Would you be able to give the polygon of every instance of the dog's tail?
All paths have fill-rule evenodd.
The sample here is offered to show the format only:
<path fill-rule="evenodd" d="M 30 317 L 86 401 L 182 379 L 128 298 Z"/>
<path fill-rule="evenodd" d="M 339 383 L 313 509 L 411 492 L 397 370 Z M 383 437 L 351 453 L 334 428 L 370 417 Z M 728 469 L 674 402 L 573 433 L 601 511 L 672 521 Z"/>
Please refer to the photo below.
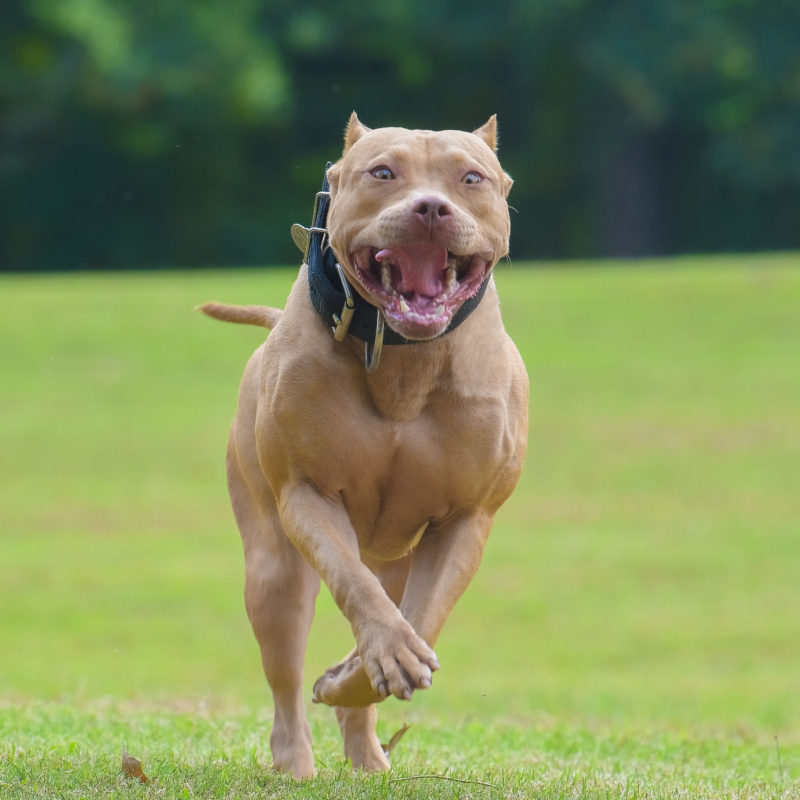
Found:
<path fill-rule="evenodd" d="M 196 309 L 211 317 L 222 321 L 260 326 L 271 330 L 278 322 L 282 313 L 281 309 L 264 306 L 252 305 L 230 305 L 211 302 L 201 305 Z"/>

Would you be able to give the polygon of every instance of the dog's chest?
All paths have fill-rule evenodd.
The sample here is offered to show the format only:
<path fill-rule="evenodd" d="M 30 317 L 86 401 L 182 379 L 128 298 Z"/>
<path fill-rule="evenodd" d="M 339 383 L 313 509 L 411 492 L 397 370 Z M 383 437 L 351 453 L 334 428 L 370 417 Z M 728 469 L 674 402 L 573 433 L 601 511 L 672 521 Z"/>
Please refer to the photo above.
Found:
<path fill-rule="evenodd" d="M 498 465 L 498 444 L 503 438 L 500 416 L 485 409 L 481 426 L 463 408 L 453 407 L 448 415 L 424 414 L 407 422 L 367 422 L 361 426 L 360 450 L 341 464 L 342 496 L 363 552 L 377 559 L 395 559 L 403 556 L 415 545 L 426 527 L 481 504 L 492 490 Z"/>
<path fill-rule="evenodd" d="M 320 369 L 283 368 L 266 375 L 264 400 L 255 429 L 263 466 L 280 465 L 267 476 L 277 497 L 283 481 L 307 481 L 325 497 L 342 499 L 363 553 L 381 561 L 401 558 L 413 547 L 426 527 L 481 507 L 496 508 L 507 495 L 508 475 L 518 472 L 519 436 L 514 422 L 516 407 L 510 404 L 502 381 L 482 381 L 480 374 L 460 383 L 449 377 L 441 379 L 442 370 L 421 357 L 424 351 L 403 347 L 403 359 L 417 358 L 415 368 L 389 359 L 381 367 L 379 384 L 342 379 L 342 373 Z"/>

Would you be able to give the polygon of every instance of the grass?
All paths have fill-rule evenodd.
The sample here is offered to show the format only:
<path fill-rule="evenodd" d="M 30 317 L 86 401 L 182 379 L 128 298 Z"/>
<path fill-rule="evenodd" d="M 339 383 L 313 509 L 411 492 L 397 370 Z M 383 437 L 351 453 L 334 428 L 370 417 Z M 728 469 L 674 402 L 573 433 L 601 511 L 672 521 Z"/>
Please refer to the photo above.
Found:
<path fill-rule="evenodd" d="M 79 711 L 62 704 L 56 707 L 30 706 L 16 715 L 26 733 L 10 745 L 3 762 L 3 798 L 32 797 L 88 798 L 103 797 L 290 797 L 338 798 L 411 797 L 671 798 L 680 797 L 793 797 L 794 786 L 782 767 L 783 757 L 773 742 L 706 736 L 695 739 L 684 731 L 657 731 L 631 727 L 608 730 L 540 719 L 530 727 L 464 722 L 454 726 L 426 725 L 405 739 L 389 775 L 373 776 L 353 775 L 339 756 L 339 743 L 333 728 L 318 721 L 313 725 L 320 775 L 314 782 L 300 785 L 269 770 L 263 744 L 270 727 L 265 714 L 219 718 L 197 708 L 194 713 L 130 713 L 101 705 Z M 124 778 L 120 768 L 123 743 L 137 754 L 150 781 L 145 787 Z"/>
<path fill-rule="evenodd" d="M 398 747 L 390 777 L 352 779 L 342 762 L 335 724 L 328 709 L 310 708 L 321 778 L 301 788 L 268 771 L 269 700 L 241 601 L 242 555 L 225 495 L 223 453 L 241 368 L 264 332 L 213 323 L 190 310 L 205 299 L 282 304 L 294 270 L 69 276 L 3 277 L 0 364 L 0 796 L 5 797 L 672 797 L 800 797 L 800 582 L 800 500 L 796 488 L 800 446 L 800 275 L 794 255 L 575 266 L 500 269 L 498 277 L 506 323 L 524 355 L 532 380 L 532 421 L 528 463 L 518 490 L 499 515 L 481 570 L 445 628 L 437 650 L 443 666 L 430 693 L 382 708 L 381 734 L 387 737 L 406 719 L 415 725 Z M 309 649 L 307 683 L 349 649 L 350 632 L 327 595 L 322 595 Z M 123 740 L 155 781 L 143 787 L 122 779 L 118 763 Z M 491 784 L 425 779 L 389 781 L 429 773 Z"/>

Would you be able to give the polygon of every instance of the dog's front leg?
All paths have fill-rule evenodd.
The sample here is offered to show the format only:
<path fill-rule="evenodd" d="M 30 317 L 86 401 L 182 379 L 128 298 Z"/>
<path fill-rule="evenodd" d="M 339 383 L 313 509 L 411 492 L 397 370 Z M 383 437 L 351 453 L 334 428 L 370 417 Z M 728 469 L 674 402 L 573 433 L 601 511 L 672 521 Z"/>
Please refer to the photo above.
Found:
<path fill-rule="evenodd" d="M 357 538 L 340 498 L 325 497 L 306 481 L 284 487 L 280 494 L 280 515 L 286 533 L 298 549 L 324 580 L 337 604 L 351 624 L 363 670 L 360 684 L 345 705 L 367 705 L 390 694 L 408 700 L 416 688 L 429 688 L 433 671 L 439 667 L 435 654 L 387 595 L 379 580 L 361 561 Z M 328 703 L 329 698 L 316 698 Z M 362 680 L 365 672 L 368 684 Z"/>
<path fill-rule="evenodd" d="M 484 510 L 478 510 L 430 528 L 412 553 L 410 566 L 400 606 L 402 616 L 423 640 L 433 645 L 453 607 L 478 569 L 494 516 Z M 314 686 L 315 700 L 331 705 L 351 706 L 380 701 L 385 695 L 370 694 L 370 685 L 359 658 L 355 656 L 346 660 L 320 678 Z"/>
<path fill-rule="evenodd" d="M 434 644 L 448 616 L 478 570 L 494 516 L 480 509 L 441 524 L 428 530 L 413 553 L 408 577 L 400 606 L 401 613 L 427 642 Z"/>

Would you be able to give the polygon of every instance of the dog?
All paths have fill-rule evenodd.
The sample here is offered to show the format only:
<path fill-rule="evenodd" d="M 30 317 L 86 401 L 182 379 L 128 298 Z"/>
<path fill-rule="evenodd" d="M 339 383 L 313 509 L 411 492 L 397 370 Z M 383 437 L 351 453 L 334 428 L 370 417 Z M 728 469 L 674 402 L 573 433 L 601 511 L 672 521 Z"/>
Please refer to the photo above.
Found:
<path fill-rule="evenodd" d="M 311 736 L 301 691 L 305 648 L 321 578 L 352 627 L 356 648 L 315 682 L 312 700 L 335 707 L 346 756 L 355 770 L 382 771 L 390 766 L 376 734 L 377 704 L 389 696 L 409 701 L 415 691 L 430 688 L 439 663 L 432 648 L 453 606 L 477 571 L 496 511 L 512 493 L 522 469 L 527 439 L 528 379 L 522 359 L 503 327 L 492 269 L 508 251 L 510 225 L 507 198 L 512 182 L 496 158 L 496 117 L 473 132 L 367 128 L 353 112 L 347 126 L 342 157 L 329 167 L 310 230 L 296 225 L 292 235 L 305 250 L 304 262 L 282 311 L 266 307 L 207 304 L 200 309 L 217 319 L 265 326 L 272 332 L 246 365 L 227 452 L 228 487 L 246 562 L 245 602 L 275 704 L 270 742 L 274 767 L 299 779 L 315 775 Z"/>

